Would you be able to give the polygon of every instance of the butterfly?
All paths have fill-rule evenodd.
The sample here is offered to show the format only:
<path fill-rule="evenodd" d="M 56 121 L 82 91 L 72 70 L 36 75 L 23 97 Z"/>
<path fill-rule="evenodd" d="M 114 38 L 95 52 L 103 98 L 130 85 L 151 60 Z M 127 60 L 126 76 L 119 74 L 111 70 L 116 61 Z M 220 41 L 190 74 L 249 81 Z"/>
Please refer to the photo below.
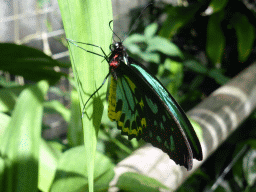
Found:
<path fill-rule="evenodd" d="M 107 56 L 101 47 L 91 44 L 81 42 L 77 42 L 70 39 L 66 39 L 72 44 L 86 51 L 102 57 L 109 63 L 109 71 L 103 83 L 90 97 L 85 104 L 85 105 L 94 94 L 102 87 L 109 75 L 111 75 L 111 80 L 108 99 L 108 116 L 111 121 L 115 121 L 117 124 L 117 128 L 121 130 L 121 135 L 127 135 L 129 140 L 135 138 L 138 140 L 142 139 L 165 152 L 175 163 L 185 167 L 187 170 L 191 170 L 193 166 L 193 159 L 202 160 L 203 158 L 201 146 L 194 129 L 183 110 L 159 80 L 143 65 L 129 56 L 122 42 L 116 42 L 110 45 L 111 54 Z M 99 47 L 104 55 L 100 55 L 87 50 L 77 44 L 84 44 Z"/>

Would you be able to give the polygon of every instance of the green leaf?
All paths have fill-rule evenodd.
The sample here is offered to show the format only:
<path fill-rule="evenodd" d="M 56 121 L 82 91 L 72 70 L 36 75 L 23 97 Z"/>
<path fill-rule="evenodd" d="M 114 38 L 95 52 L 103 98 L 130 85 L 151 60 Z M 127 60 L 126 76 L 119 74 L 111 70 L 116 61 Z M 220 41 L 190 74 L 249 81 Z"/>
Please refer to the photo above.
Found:
<path fill-rule="evenodd" d="M 164 23 L 159 33 L 159 35 L 168 39 L 173 37 L 177 32 L 179 30 L 183 27 L 190 21 L 193 19 L 195 14 L 201 6 L 202 4 L 199 2 L 191 6 L 187 7 L 171 7 L 167 9 L 167 12 L 168 16 Z"/>
<path fill-rule="evenodd" d="M 125 45 L 128 50 L 133 54 L 139 55 L 139 56 L 144 53 L 141 51 L 139 46 L 135 44 L 130 43 L 132 44 L 127 44 Z"/>
<path fill-rule="evenodd" d="M 118 181 L 117 183 L 117 187 L 121 190 L 132 192 L 138 192 L 136 191 L 145 192 L 158 192 L 160 188 L 163 189 L 170 189 L 155 179 L 137 173 L 127 172 L 120 176 Z"/>
<path fill-rule="evenodd" d="M 226 83 L 231 79 L 222 74 L 221 70 L 215 69 L 208 70 L 205 66 L 201 65 L 200 63 L 195 60 L 186 60 L 188 61 L 184 61 L 184 65 L 190 69 L 196 72 L 196 73 L 200 73 L 208 76 L 212 78 L 218 83 L 222 85 Z"/>
<path fill-rule="evenodd" d="M 17 99 L 19 95 L 24 89 L 28 87 L 29 86 L 15 86 L 17 87 L 5 88 L 0 89 L 0 111 L 5 112 L 9 112 L 13 110 Z"/>
<path fill-rule="evenodd" d="M 146 52 L 141 52 L 139 56 L 144 60 L 144 61 L 149 62 L 159 63 L 160 61 L 160 57 L 158 53 Z"/>
<path fill-rule="evenodd" d="M 206 52 L 211 62 L 215 65 L 220 64 L 222 61 L 223 54 L 225 49 L 225 37 L 222 31 L 221 26 L 221 21 L 223 20 L 224 16 L 223 12 L 219 12 L 211 16 L 208 22 L 207 31 L 207 37 L 206 48 Z"/>
<path fill-rule="evenodd" d="M 55 179 L 51 188 L 51 192 L 64 192 L 62 191 L 69 192 L 84 191 L 88 191 L 88 183 L 87 179 L 89 174 L 87 168 L 84 154 L 86 154 L 84 146 L 78 146 L 80 147 L 75 147 L 63 153 L 62 157 L 60 158 L 57 170 Z M 100 153 L 96 153 L 94 173 L 95 191 L 99 191 L 100 188 L 103 191 L 105 191 L 108 189 L 109 183 L 112 179 L 114 175 L 114 171 L 113 170 L 114 166 L 111 162 L 107 157 Z"/>
<path fill-rule="evenodd" d="M 236 31 L 237 39 L 238 43 L 237 48 L 238 46 L 238 58 L 240 62 L 245 62 L 250 55 L 253 48 L 253 46 L 255 39 L 255 29 L 253 25 L 249 22 L 247 16 L 240 13 L 235 13 L 235 14 L 231 21 Z"/>
<path fill-rule="evenodd" d="M 70 120 L 70 114 L 71 116 L 69 109 L 66 108 L 60 101 L 54 100 L 52 101 L 48 101 L 44 103 L 45 111 L 49 113 L 56 113 L 56 112 L 60 114 L 66 122 L 69 122 Z"/>
<path fill-rule="evenodd" d="M 1 183 L 0 187 L 0 191 L 4 191 L 4 187 L 3 189 L 4 186 L 2 185 L 4 181 L 4 174 L 5 166 L 5 162 L 4 157 L 3 159 L 0 155 L 0 183 Z"/>
<path fill-rule="evenodd" d="M 169 40 L 162 37 L 155 37 L 147 41 L 148 45 L 147 49 L 146 50 L 147 52 L 158 51 L 167 55 L 172 56 L 177 56 L 181 58 L 183 58 L 183 55 L 179 48 L 173 43 L 169 41 Z"/>
<path fill-rule="evenodd" d="M 146 39 L 144 35 L 138 34 L 133 34 L 129 36 L 125 39 L 124 44 L 125 46 L 129 46 L 129 44 L 135 43 L 139 43 L 146 42 Z"/>
<path fill-rule="evenodd" d="M 223 75 L 221 71 L 217 69 L 211 69 L 208 74 L 208 75 L 212 78 L 218 83 L 221 85 L 223 85 L 227 83 L 230 79 L 231 78 L 229 78 L 224 75 Z"/>
<path fill-rule="evenodd" d="M 228 2 L 228 0 L 212 0 L 209 5 L 205 12 L 205 15 L 208 15 L 216 13 L 224 9 Z"/>
<path fill-rule="evenodd" d="M 10 121 L 11 117 L 4 113 L 0 113 L 0 123 L 1 127 L 0 132 L 0 142 L 1 140 L 1 139 L 5 131 L 5 130 L 7 127 Z"/>
<path fill-rule="evenodd" d="M 5 173 L 6 176 L 3 183 L 4 185 L 5 191 L 37 191 L 38 174 L 38 170 L 39 148 L 41 137 L 41 128 L 43 112 L 43 107 L 44 97 L 46 94 L 48 89 L 48 85 L 45 81 L 41 81 L 37 84 L 29 87 L 23 91 L 20 95 L 18 99 L 10 121 L 6 130 L 5 131 L 1 141 L 0 142 L 0 151 L 1 155 L 5 157 L 6 166 Z"/>
<path fill-rule="evenodd" d="M 55 149 L 55 148 L 51 146 L 50 142 L 46 142 L 45 140 L 41 139 L 40 146 L 39 157 L 39 161 L 38 184 L 38 188 L 42 191 L 49 191 L 55 176 L 55 172 L 57 168 L 57 163 L 60 157 L 61 153 L 62 152 Z"/>
<path fill-rule="evenodd" d="M 254 149 L 250 149 L 252 150 L 248 151 L 243 160 L 243 169 L 244 173 L 247 183 L 249 186 L 253 186 L 256 182 L 256 150 Z"/>
<path fill-rule="evenodd" d="M 83 107 L 88 98 L 89 98 L 102 83 L 109 70 L 108 63 L 100 57 L 91 53 L 86 52 L 72 44 L 69 44 L 69 48 L 72 66 L 77 85 L 76 87 L 78 91 L 80 100 L 80 107 L 81 111 L 85 112 L 82 119 L 84 134 L 84 140 L 87 154 L 85 155 L 89 174 L 90 192 L 94 191 L 93 187 L 94 163 L 95 151 L 96 149 L 97 135 L 101 120 L 103 109 L 103 101 L 105 98 L 107 86 L 102 87 L 88 103 L 84 110 Z M 90 0 L 86 1 L 82 0 L 59 0 L 58 2 L 60 8 L 65 31 L 66 37 L 74 41 L 88 43 L 101 46 L 107 55 L 112 38 L 112 32 L 109 28 L 109 23 L 113 18 L 111 0 Z M 103 55 L 102 51 L 97 47 L 80 44 L 84 49 Z"/>
<path fill-rule="evenodd" d="M 200 63 L 195 60 L 186 60 L 185 62 L 184 60 L 184 65 L 190 69 L 191 70 L 197 73 L 206 74 L 208 70 L 205 66 L 201 65 Z"/>
<path fill-rule="evenodd" d="M 55 84 L 59 80 L 61 76 L 66 75 L 66 74 L 60 72 L 56 72 L 54 69 L 55 66 L 64 67 L 68 68 L 70 66 L 58 62 L 42 52 L 42 51 L 22 45 L 19 45 L 7 43 L 0 43 L 0 69 L 4 71 L 8 71 L 10 73 L 14 75 L 19 75 L 24 77 L 25 79 L 35 81 L 39 81 L 44 79 L 49 81 L 51 84 Z"/>
<path fill-rule="evenodd" d="M 195 131 L 197 136 L 198 136 L 198 138 L 202 143 L 203 139 L 203 132 L 202 128 L 199 123 L 196 123 L 198 122 L 190 118 L 189 119 Z"/>
<path fill-rule="evenodd" d="M 169 73 L 168 78 L 168 80 L 172 80 L 171 81 L 166 88 L 167 88 L 170 93 L 176 98 L 178 90 L 182 84 L 183 78 L 183 67 L 182 63 L 172 60 L 167 58 L 164 63 L 164 67 L 166 71 L 167 69 Z M 164 74 L 160 76 L 164 77 L 163 76 Z"/>
<path fill-rule="evenodd" d="M 144 34 L 147 39 L 149 39 L 153 38 L 153 37 L 156 33 L 157 32 L 158 24 L 157 23 L 153 23 L 151 24 L 145 28 Z"/>

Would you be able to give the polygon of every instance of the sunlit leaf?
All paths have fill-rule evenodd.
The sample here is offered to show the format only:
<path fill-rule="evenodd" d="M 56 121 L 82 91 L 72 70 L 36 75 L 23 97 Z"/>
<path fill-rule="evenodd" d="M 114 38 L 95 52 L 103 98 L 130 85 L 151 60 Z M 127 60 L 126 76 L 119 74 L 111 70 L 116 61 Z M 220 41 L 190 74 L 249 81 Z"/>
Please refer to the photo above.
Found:
<path fill-rule="evenodd" d="M 207 31 L 207 36 L 206 51 L 207 55 L 212 63 L 214 64 L 214 66 L 221 63 L 225 47 L 225 37 L 222 31 L 221 26 L 221 21 L 223 20 L 224 16 L 223 12 L 219 12 L 211 16 L 208 22 Z"/>

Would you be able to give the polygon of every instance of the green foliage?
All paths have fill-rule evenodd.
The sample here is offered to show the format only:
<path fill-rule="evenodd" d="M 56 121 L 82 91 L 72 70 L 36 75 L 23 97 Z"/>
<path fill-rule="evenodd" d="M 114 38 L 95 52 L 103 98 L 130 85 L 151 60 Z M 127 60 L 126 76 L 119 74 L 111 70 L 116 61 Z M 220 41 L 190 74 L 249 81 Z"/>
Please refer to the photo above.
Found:
<path fill-rule="evenodd" d="M 218 12 L 210 17 L 209 20 L 207 28 L 207 37 L 206 52 L 209 57 L 210 60 L 216 65 L 221 63 L 225 47 L 225 38 L 221 28 L 221 21 L 222 21 L 224 17 L 224 13 L 222 12 Z"/>
<path fill-rule="evenodd" d="M 65 191 L 69 192 L 80 191 L 88 191 L 88 170 L 86 166 L 85 155 L 85 150 L 84 146 L 78 146 L 68 150 L 62 154 L 58 162 L 55 178 L 51 187 L 51 192 L 60 192 Z M 98 152 L 96 153 L 95 162 L 94 177 L 95 191 L 107 191 L 109 183 L 112 179 L 114 175 L 114 169 L 113 171 L 114 166 L 111 162 L 109 158 Z"/>
<path fill-rule="evenodd" d="M 3 173 L 1 187 L 7 191 L 37 191 L 38 172 L 38 168 L 39 152 L 41 136 L 41 128 L 43 112 L 43 103 L 45 94 L 47 93 L 48 85 L 46 81 L 42 81 L 37 84 L 29 87 L 23 90 L 18 98 L 10 120 L 7 126 L 3 132 L 1 137 L 0 144 L 0 153 L 5 165 L 3 170 L 1 172 Z M 29 185 L 24 185 L 24 183 L 29 183 Z"/>
<path fill-rule="evenodd" d="M 146 28 L 144 32 L 144 35 L 136 34 L 129 36 L 124 43 L 127 49 L 132 53 L 137 55 L 143 60 L 149 62 L 160 63 L 160 55 L 156 52 L 159 52 L 167 55 L 172 56 L 182 57 L 182 53 L 176 45 L 169 41 L 164 38 L 155 35 L 156 32 L 158 27 L 156 23 L 153 23 Z M 144 50 L 135 43 L 141 43 L 146 45 L 146 49 Z"/>
<path fill-rule="evenodd" d="M 255 39 L 255 26 L 252 25 L 249 21 L 246 15 L 244 15 L 240 13 L 235 13 L 232 19 L 231 18 L 231 23 L 233 26 L 236 32 L 237 37 L 238 57 L 238 58 L 240 62 L 244 62 L 247 60 L 251 53 Z"/>
<path fill-rule="evenodd" d="M 55 72 L 54 67 L 58 66 L 67 68 L 71 66 L 61 63 L 60 63 L 53 59 L 51 57 L 36 49 L 32 48 L 22 45 L 18 45 L 7 43 L 0 43 L 0 70 L 2 70 L 10 73 L 10 74 L 23 76 L 27 80 L 36 81 L 43 80 L 47 80 L 51 84 L 55 84 L 60 78 L 62 76 L 67 75 L 60 72 Z"/>
<path fill-rule="evenodd" d="M 127 172 L 123 174 L 122 174 L 119 179 L 117 185 L 117 186 L 120 190 L 134 192 L 140 191 L 141 192 L 157 192 L 161 190 L 159 189 L 163 189 L 168 190 L 168 187 L 165 186 L 158 181 L 152 178 L 137 173 Z"/>

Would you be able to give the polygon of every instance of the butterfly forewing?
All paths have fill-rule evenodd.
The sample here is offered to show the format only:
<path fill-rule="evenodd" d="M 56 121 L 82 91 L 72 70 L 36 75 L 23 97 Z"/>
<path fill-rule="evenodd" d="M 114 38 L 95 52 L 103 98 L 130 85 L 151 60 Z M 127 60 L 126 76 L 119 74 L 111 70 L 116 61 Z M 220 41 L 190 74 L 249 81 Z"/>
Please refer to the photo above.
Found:
<path fill-rule="evenodd" d="M 179 105 L 170 94 L 164 87 L 159 80 L 154 77 L 144 66 L 138 63 L 132 59 L 130 59 L 130 63 L 132 63 L 130 66 L 136 74 L 143 76 L 142 79 L 151 89 L 158 96 L 160 104 L 158 105 L 164 105 L 166 110 L 168 111 L 170 115 L 175 121 L 180 129 L 180 130 L 187 139 L 192 150 L 193 156 L 193 158 L 200 160 L 202 160 L 202 149 L 196 134 L 190 122 L 182 109 Z"/>
<path fill-rule="evenodd" d="M 168 154 L 170 158 L 174 160 L 178 164 L 185 166 L 189 171 L 192 167 L 192 163 L 193 155 L 191 147 L 186 135 L 177 119 L 180 115 L 179 108 L 178 109 L 174 103 L 169 104 L 170 100 L 165 97 L 169 97 L 169 94 L 159 81 L 141 67 L 133 62 L 133 64 L 126 65 L 121 62 L 120 66 L 116 69 L 117 79 L 111 78 L 109 101 L 109 117 L 112 121 L 116 121 L 118 127 L 122 132 L 122 134 L 127 135 L 129 139 L 135 138 L 144 140 L 161 149 Z"/>

